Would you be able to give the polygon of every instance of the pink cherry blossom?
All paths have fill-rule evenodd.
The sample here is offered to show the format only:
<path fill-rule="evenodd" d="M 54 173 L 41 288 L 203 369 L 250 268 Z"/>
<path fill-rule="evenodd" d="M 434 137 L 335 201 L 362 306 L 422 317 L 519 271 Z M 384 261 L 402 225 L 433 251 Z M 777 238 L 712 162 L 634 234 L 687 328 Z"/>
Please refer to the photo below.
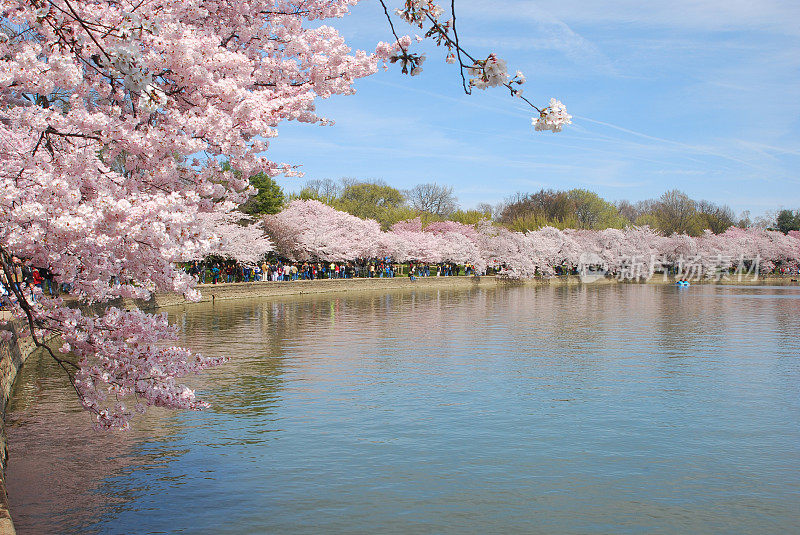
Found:
<path fill-rule="evenodd" d="M 564 126 L 571 124 L 572 116 L 566 112 L 566 108 L 561 102 L 551 97 L 549 105 L 540 112 L 539 116 L 533 118 L 533 125 L 536 131 L 545 131 L 549 130 L 553 132 L 560 132 Z"/>
<path fill-rule="evenodd" d="M 364 220 L 337 210 L 316 200 L 294 200 L 280 214 L 264 217 L 264 225 L 279 254 L 293 260 L 315 260 L 338 261 L 377 256 L 379 252 L 380 225 L 372 220 Z"/>
<path fill-rule="evenodd" d="M 344 16 L 356 0 L 288 0 L 155 2 L 135 5 L 81 0 L 51 0 L 38 8 L 29 2 L 3 0 L 3 17 L 9 30 L 0 41 L 0 228 L 0 259 L 7 278 L 14 279 L 16 257 L 28 265 L 49 269 L 56 284 L 67 284 L 72 296 L 89 305 L 121 297 L 148 298 L 153 291 L 177 291 L 194 298 L 193 280 L 176 267 L 174 262 L 215 251 L 245 261 L 270 249 L 258 225 L 236 226 L 219 202 L 241 203 L 251 192 L 246 177 L 260 172 L 293 174 L 293 166 L 269 160 L 264 151 L 283 120 L 325 125 L 329 121 L 315 113 L 315 98 L 354 93 L 353 81 L 371 74 L 397 50 L 398 44 L 379 43 L 374 52 L 352 51 L 334 28 L 313 21 Z M 178 377 L 220 362 L 201 358 L 184 349 L 163 347 L 174 332 L 162 317 L 111 309 L 98 315 L 68 307 L 62 300 L 19 292 L 9 297 L 15 316 L 26 322 L 36 336 L 57 331 L 72 350 L 70 355 L 54 355 L 69 374 L 84 406 L 95 415 L 99 427 L 124 427 L 136 411 L 125 401 L 135 396 L 140 404 L 199 409 L 194 393 L 176 382 Z"/>

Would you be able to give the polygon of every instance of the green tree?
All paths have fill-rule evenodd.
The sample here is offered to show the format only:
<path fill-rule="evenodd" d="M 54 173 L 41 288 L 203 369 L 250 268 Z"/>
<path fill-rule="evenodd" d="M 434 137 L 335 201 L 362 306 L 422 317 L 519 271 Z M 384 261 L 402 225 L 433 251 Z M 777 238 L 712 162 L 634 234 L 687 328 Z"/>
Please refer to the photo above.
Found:
<path fill-rule="evenodd" d="M 333 207 L 364 219 L 373 219 L 379 222 L 383 228 L 387 228 L 398 221 L 415 217 L 414 211 L 406 205 L 406 199 L 402 192 L 380 181 L 368 182 L 345 181 L 341 194 L 331 203 Z"/>
<path fill-rule="evenodd" d="M 484 219 L 491 220 L 491 210 L 487 211 L 483 211 L 476 209 L 474 210 L 457 210 L 450 214 L 447 219 L 453 221 L 469 225 L 474 225 Z"/>
<path fill-rule="evenodd" d="M 785 234 L 792 230 L 800 230 L 800 210 L 793 212 L 787 209 L 779 211 L 776 219 L 777 229 Z"/>
<path fill-rule="evenodd" d="M 624 228 L 629 222 L 620 212 L 619 208 L 593 192 L 583 189 L 575 189 L 567 191 L 542 190 L 536 193 L 523 195 L 519 193 L 507 201 L 500 214 L 499 220 L 510 229 L 523 232 L 540 228 L 544 226 L 551 226 L 562 229 L 567 228 L 592 229 Z"/>
<path fill-rule="evenodd" d="M 534 230 L 548 225 L 563 228 L 576 225 L 577 221 L 574 216 L 573 206 L 568 197 L 567 192 L 543 189 L 536 193 L 530 194 L 517 193 L 507 200 L 499 215 L 499 221 L 504 225 L 514 230 L 521 231 Z"/>
<path fill-rule="evenodd" d="M 263 172 L 249 178 L 251 185 L 257 189 L 257 193 L 241 206 L 241 211 L 247 214 L 255 216 L 260 215 L 277 213 L 281 210 L 285 199 L 284 193 L 278 184 L 270 177 Z"/>
<path fill-rule="evenodd" d="M 659 230 L 659 221 L 657 217 L 651 212 L 646 212 L 639 215 L 634 222 L 636 226 L 642 227 L 644 226 L 648 226 L 652 229 Z"/>
<path fill-rule="evenodd" d="M 667 236 L 676 233 L 681 234 L 698 235 L 702 232 L 701 223 L 697 216 L 697 203 L 683 192 L 674 189 L 664 193 L 658 200 L 653 213 L 656 228 Z"/>
<path fill-rule="evenodd" d="M 573 227 L 577 225 L 577 220 L 571 219 L 555 221 L 548 220 L 544 215 L 538 212 L 533 211 L 524 213 L 518 215 L 508 223 L 504 225 L 511 230 L 519 232 L 526 232 L 532 230 L 537 230 L 543 227 L 550 226 L 563 229 L 571 226 Z"/>
<path fill-rule="evenodd" d="M 699 225 L 703 230 L 708 229 L 716 234 L 720 234 L 735 224 L 735 215 L 731 208 L 725 205 L 720 205 L 704 200 L 697 203 L 697 210 L 696 217 Z"/>
<path fill-rule="evenodd" d="M 626 219 L 620 215 L 618 209 L 611 203 L 605 200 L 595 193 L 584 189 L 574 189 L 567 192 L 567 198 L 572 204 L 572 209 L 574 217 L 577 221 L 577 228 L 600 230 L 608 228 L 624 228 L 626 225 Z"/>

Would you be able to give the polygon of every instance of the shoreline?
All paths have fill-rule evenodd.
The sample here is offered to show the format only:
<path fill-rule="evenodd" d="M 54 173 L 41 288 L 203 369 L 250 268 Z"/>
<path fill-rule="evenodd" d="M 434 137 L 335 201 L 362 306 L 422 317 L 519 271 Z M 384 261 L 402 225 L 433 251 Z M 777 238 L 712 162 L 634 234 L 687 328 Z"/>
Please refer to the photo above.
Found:
<path fill-rule="evenodd" d="M 136 307 L 143 310 L 152 311 L 167 307 L 237 299 L 283 297 L 288 296 L 351 292 L 365 292 L 410 289 L 446 289 L 491 288 L 502 286 L 599 286 L 623 284 L 671 285 L 675 283 L 674 277 L 655 276 L 646 281 L 620 280 L 613 278 L 603 278 L 593 282 L 583 282 L 579 276 L 559 276 L 546 279 L 535 279 L 519 280 L 499 278 L 495 275 L 480 276 L 420 277 L 413 281 L 405 277 L 383 278 L 324 279 L 309 280 L 241 282 L 212 284 L 200 284 L 196 287 L 201 293 L 200 301 L 187 301 L 182 295 L 161 293 L 153 295 L 150 300 L 125 300 L 122 305 L 126 308 Z M 703 285 L 784 286 L 797 286 L 798 282 L 790 276 L 767 276 L 752 280 L 701 280 L 690 283 Z"/>
<path fill-rule="evenodd" d="M 413 281 L 406 277 L 380 278 L 328 279 L 285 281 L 268 281 L 209 284 L 200 284 L 195 288 L 201 292 L 200 301 L 187 301 L 182 295 L 172 294 L 154 294 L 149 301 L 133 300 L 125 300 L 125 307 L 133 306 L 145 310 L 155 310 L 165 307 L 213 302 L 217 300 L 224 300 L 277 297 L 333 293 L 381 291 L 416 288 L 432 288 L 449 289 L 494 287 L 498 284 L 494 276 L 453 276 L 451 277 L 420 277 Z"/>

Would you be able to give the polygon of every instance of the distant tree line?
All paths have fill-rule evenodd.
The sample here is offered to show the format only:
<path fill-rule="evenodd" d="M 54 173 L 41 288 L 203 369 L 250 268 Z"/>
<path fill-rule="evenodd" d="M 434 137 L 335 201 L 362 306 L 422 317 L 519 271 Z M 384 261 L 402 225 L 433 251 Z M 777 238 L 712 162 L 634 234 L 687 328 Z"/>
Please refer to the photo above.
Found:
<path fill-rule="evenodd" d="M 397 189 L 380 180 L 360 180 L 352 178 L 309 180 L 299 193 L 286 195 L 275 181 L 261 173 L 251 178 L 251 184 L 258 192 L 240 209 L 253 216 L 278 213 L 286 203 L 296 199 L 320 201 L 336 209 L 364 219 L 374 219 L 385 229 L 397 222 L 420 217 L 423 225 L 446 220 L 467 224 L 475 224 L 484 218 L 515 231 L 525 232 L 546 227 L 598 230 L 646 225 L 664 235 L 679 234 L 698 236 L 708 229 L 718 235 L 731 227 L 747 228 L 754 226 L 787 232 L 800 229 L 800 210 L 783 210 L 752 221 L 747 210 L 737 217 L 730 207 L 705 200 L 694 200 L 678 189 L 669 190 L 657 198 L 634 202 L 626 200 L 611 202 L 590 191 L 583 189 L 560 190 L 544 189 L 534 193 L 516 193 L 497 205 L 481 204 L 474 209 L 465 210 L 460 207 L 452 187 L 435 183 L 419 184 L 408 190 Z"/>
<path fill-rule="evenodd" d="M 744 228 L 755 226 L 766 228 L 774 227 L 772 216 L 752 221 L 747 211 L 737 217 L 730 207 L 705 200 L 694 200 L 685 193 L 675 189 L 666 192 L 656 199 L 650 199 L 633 203 L 625 200 L 614 202 L 607 201 L 595 193 L 584 189 L 574 189 L 566 191 L 543 189 L 538 192 L 525 194 L 516 193 L 495 209 L 498 222 L 513 230 L 527 231 L 549 226 L 561 229 L 570 228 L 590 230 L 602 230 L 608 228 L 623 228 L 631 226 L 648 226 L 664 235 L 681 234 L 697 236 L 708 230 L 718 234 L 733 226 Z"/>
<path fill-rule="evenodd" d="M 400 190 L 378 180 L 370 181 L 362 181 L 350 178 L 344 178 L 337 181 L 326 179 L 308 181 L 306 185 L 294 198 L 305 200 L 318 200 L 339 210 L 361 218 L 377 220 L 385 230 L 399 221 L 420 217 L 425 225 L 434 221 L 452 220 L 473 225 L 482 219 L 491 219 L 491 213 L 474 210 L 461 210 L 452 187 L 433 183 L 419 184 L 408 190 Z"/>

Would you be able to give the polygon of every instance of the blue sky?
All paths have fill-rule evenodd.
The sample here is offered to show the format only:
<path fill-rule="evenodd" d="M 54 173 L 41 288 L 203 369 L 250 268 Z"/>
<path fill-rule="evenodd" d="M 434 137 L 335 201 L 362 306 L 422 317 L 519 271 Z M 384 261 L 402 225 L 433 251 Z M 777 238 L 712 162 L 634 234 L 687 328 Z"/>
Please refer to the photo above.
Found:
<path fill-rule="evenodd" d="M 525 95 L 544 106 L 552 96 L 566 103 L 574 124 L 559 134 L 532 131 L 531 111 L 499 89 L 474 92 L 471 96 L 464 95 L 456 67 L 445 63 L 443 50 L 424 42 L 418 46 L 428 57 L 420 77 L 401 76 L 397 65 L 356 83 L 357 94 L 317 101 L 319 112 L 337 123 L 328 127 L 284 123 L 269 150 L 273 160 L 302 164 L 305 178 L 279 178 L 284 189 L 298 191 L 306 179 L 350 177 L 383 180 L 401 189 L 432 181 L 453 186 L 462 206 L 469 209 L 481 202 L 495 203 L 516 192 L 579 187 L 593 190 L 608 199 L 640 200 L 660 196 L 666 189 L 679 188 L 695 198 L 729 204 L 737 213 L 748 208 L 755 216 L 780 208 L 800 209 L 800 24 L 800 1 L 732 0 L 658 2 L 562 0 L 556 3 L 525 0 L 475 1 L 456 1 L 460 42 L 477 57 L 493 52 L 526 75 Z M 372 49 L 377 41 L 391 39 L 379 2 L 363 0 L 346 19 L 332 21 L 354 48 Z M 414 35 L 414 28 L 400 23 L 401 32 Z"/>

